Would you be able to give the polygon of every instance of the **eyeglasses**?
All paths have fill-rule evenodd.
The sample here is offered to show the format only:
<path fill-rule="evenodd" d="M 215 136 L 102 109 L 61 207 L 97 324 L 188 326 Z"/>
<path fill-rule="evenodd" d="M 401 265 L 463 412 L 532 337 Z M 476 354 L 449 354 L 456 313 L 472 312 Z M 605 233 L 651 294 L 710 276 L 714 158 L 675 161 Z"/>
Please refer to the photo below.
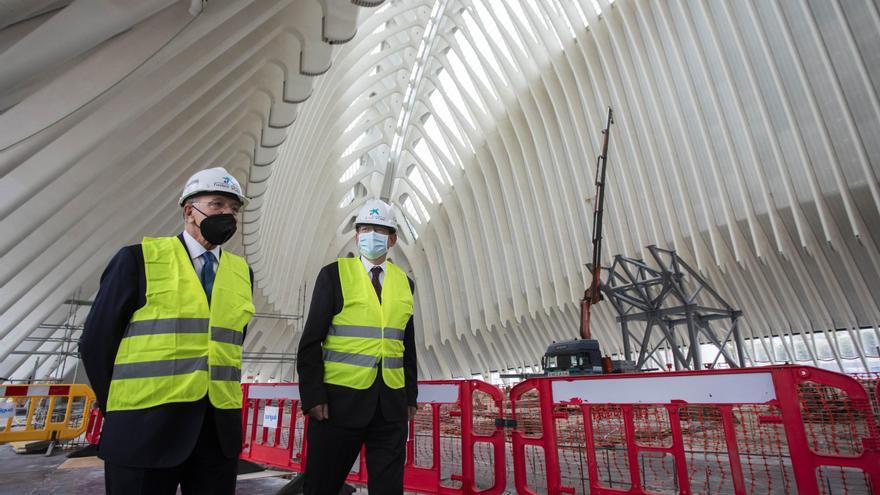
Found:
<path fill-rule="evenodd" d="M 382 226 L 370 225 L 361 225 L 357 227 L 357 233 L 367 233 L 375 231 L 377 233 L 385 235 L 389 235 L 393 232 L 390 228 Z"/>
<path fill-rule="evenodd" d="M 199 204 L 206 205 L 209 210 L 214 211 L 221 211 L 227 209 L 231 210 L 235 214 L 239 213 L 241 207 L 241 203 L 235 200 L 230 200 L 215 199 L 208 201 L 193 201 L 192 204 Z"/>

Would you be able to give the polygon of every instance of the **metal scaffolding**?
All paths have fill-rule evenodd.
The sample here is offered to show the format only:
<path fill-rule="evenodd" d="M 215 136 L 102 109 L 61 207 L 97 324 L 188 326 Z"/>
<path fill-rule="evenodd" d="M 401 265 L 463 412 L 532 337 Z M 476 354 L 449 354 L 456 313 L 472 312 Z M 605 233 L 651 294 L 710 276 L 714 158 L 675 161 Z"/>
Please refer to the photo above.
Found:
<path fill-rule="evenodd" d="M 652 245 L 647 247 L 657 267 L 650 266 L 643 260 L 616 255 L 611 266 L 604 269 L 606 276 L 601 287 L 603 294 L 616 310 L 621 327 L 625 360 L 633 361 L 633 341 L 639 346 L 636 369 L 640 369 L 651 360 L 662 368 L 669 366 L 658 352 L 669 350 L 675 369 L 701 369 L 705 366 L 714 367 L 722 356 L 729 367 L 744 367 L 749 362 L 738 325 L 742 312 L 735 309 L 722 298 L 697 271 L 692 268 L 673 251 Z M 700 345 L 704 343 L 715 345 L 717 352 L 710 364 L 704 362 Z"/>
<path fill-rule="evenodd" d="M 11 351 L 9 355 L 33 358 L 32 372 L 25 378 L 14 379 L 6 376 L 0 376 L 0 381 L 14 383 L 19 382 L 30 383 L 36 381 L 58 383 L 77 383 L 79 378 L 80 357 L 78 345 L 84 326 L 84 316 L 78 315 L 79 307 L 92 307 L 93 301 L 79 298 L 79 289 L 73 298 L 68 299 L 63 303 L 69 307 L 64 321 L 60 323 L 42 323 L 36 328 L 47 331 L 45 335 L 33 335 L 23 338 L 23 345 Z M 242 363 L 280 364 L 282 371 L 286 365 L 290 367 L 292 376 L 296 366 L 296 352 L 287 352 L 243 351 Z M 301 321 L 305 316 L 300 312 L 293 314 L 261 312 L 254 312 L 252 323 L 259 319 L 268 320 Z M 50 359 L 54 359 L 48 370 L 38 376 L 38 370 L 49 363 Z M 304 306 L 304 295 L 305 285 L 300 290 L 299 298 Z M 72 376 L 68 376 L 70 363 L 74 366 Z"/>

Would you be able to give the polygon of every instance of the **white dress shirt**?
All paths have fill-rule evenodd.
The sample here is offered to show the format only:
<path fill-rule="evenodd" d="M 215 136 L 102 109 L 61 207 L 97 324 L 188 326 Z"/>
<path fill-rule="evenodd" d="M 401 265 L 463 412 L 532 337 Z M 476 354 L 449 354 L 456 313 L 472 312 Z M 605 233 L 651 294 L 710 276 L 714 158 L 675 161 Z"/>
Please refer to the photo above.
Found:
<path fill-rule="evenodd" d="M 183 238 L 186 244 L 187 249 L 191 257 L 196 273 L 200 275 L 204 264 L 204 258 L 201 257 L 207 250 L 186 231 L 183 231 Z M 219 264 L 220 250 L 220 246 L 216 246 L 210 250 L 214 256 L 214 272 L 216 273 Z"/>
<path fill-rule="evenodd" d="M 384 283 L 384 278 L 386 270 L 386 263 L 384 260 L 380 265 L 375 265 L 365 257 L 361 256 L 361 260 L 371 280 L 372 280 L 372 274 L 371 270 L 376 266 L 379 266 L 382 270 L 379 276 L 379 283 L 382 287 Z"/>

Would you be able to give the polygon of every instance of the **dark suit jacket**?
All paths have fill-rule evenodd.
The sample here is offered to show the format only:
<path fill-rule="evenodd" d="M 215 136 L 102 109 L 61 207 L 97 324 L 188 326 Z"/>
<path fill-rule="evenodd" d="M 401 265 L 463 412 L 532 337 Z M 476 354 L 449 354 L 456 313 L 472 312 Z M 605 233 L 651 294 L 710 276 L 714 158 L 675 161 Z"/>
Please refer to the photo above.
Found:
<path fill-rule="evenodd" d="M 328 333 L 334 316 L 343 310 L 343 298 L 337 261 L 321 268 L 315 285 L 308 315 L 298 349 L 297 364 L 302 409 L 306 412 L 317 404 L 328 403 L 329 422 L 339 426 L 355 428 L 366 426 L 378 410 L 387 421 L 401 421 L 407 419 L 407 406 L 417 406 L 417 364 L 412 317 L 407 323 L 404 336 L 404 365 L 405 385 L 403 389 L 390 389 L 379 375 L 370 388 L 363 390 L 323 383 L 324 367 L 322 344 Z"/>
<path fill-rule="evenodd" d="M 222 453 L 228 459 L 239 455 L 241 444 L 241 410 L 215 409 L 206 396 L 195 402 L 166 404 L 142 410 L 105 412 L 112 374 L 113 365 L 120 342 L 133 313 L 146 304 L 146 280 L 141 244 L 123 247 L 113 258 L 103 273 L 99 290 L 85 323 L 79 347 L 83 364 L 100 408 L 105 415 L 98 456 L 114 464 L 133 467 L 150 468 L 170 467 L 182 464 L 193 450 L 207 414 L 213 416 Z M 186 246 L 181 234 L 177 238 Z"/>

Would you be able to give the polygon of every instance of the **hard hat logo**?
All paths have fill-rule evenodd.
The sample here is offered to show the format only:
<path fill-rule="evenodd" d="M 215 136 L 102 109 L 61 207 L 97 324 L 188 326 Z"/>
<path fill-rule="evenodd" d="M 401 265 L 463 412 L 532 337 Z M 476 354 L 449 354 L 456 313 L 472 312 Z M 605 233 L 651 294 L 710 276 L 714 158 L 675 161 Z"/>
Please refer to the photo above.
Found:
<path fill-rule="evenodd" d="M 355 225 L 363 224 L 367 224 L 383 226 L 396 230 L 396 218 L 394 210 L 392 206 L 379 199 L 368 199 L 360 209 L 355 220 Z"/>
<path fill-rule="evenodd" d="M 195 195 L 205 193 L 223 193 L 236 195 L 244 207 L 249 203 L 249 198 L 243 195 L 241 187 L 237 180 L 226 170 L 221 167 L 217 167 L 200 171 L 193 175 L 186 184 L 180 198 L 179 203 L 181 207 L 186 199 Z"/>
<path fill-rule="evenodd" d="M 238 182 L 232 177 L 227 175 L 223 177 L 223 184 L 227 187 L 229 187 L 237 192 L 240 192 L 240 188 Z"/>
<path fill-rule="evenodd" d="M 214 183 L 217 188 L 222 191 L 224 189 L 231 189 L 236 194 L 240 194 L 240 189 L 238 184 L 236 180 L 232 177 L 228 176 L 224 176 L 221 180 Z"/>

